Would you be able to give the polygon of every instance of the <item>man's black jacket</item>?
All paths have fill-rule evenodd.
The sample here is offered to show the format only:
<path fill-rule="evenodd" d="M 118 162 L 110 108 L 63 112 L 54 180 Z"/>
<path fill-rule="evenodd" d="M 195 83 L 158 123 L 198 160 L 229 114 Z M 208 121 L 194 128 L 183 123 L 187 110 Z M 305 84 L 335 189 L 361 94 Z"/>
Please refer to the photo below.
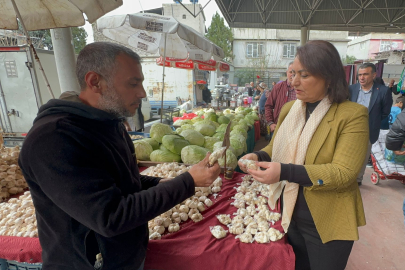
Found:
<path fill-rule="evenodd" d="M 401 150 L 403 143 L 404 145 L 405 139 L 405 110 L 402 110 L 402 111 L 397 117 L 386 137 L 386 148 L 393 151 Z"/>
<path fill-rule="evenodd" d="M 145 257 L 148 240 L 147 221 L 166 211 L 194 194 L 194 183 L 190 174 L 186 173 L 166 183 L 158 184 L 159 178 L 140 176 L 132 143 L 120 120 L 108 113 L 78 102 L 59 100 L 52 100 L 41 107 L 32 127 L 27 136 L 20 154 L 19 164 L 30 188 L 36 212 L 40 242 L 43 250 L 43 269 L 72 270 L 94 270 L 95 255 L 101 252 L 103 259 L 103 270 L 115 270 L 138 269 Z"/>

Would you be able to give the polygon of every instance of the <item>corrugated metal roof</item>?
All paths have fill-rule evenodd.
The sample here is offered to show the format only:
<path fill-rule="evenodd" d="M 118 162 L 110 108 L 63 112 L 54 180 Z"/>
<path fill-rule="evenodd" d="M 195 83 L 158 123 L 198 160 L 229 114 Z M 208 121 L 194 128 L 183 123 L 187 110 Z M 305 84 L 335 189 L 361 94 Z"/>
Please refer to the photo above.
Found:
<path fill-rule="evenodd" d="M 230 27 L 249 28 L 299 29 L 303 26 L 307 26 L 312 30 L 360 31 L 361 32 L 396 32 L 405 33 L 405 1 L 401 0 L 289 0 L 215 0 Z"/>

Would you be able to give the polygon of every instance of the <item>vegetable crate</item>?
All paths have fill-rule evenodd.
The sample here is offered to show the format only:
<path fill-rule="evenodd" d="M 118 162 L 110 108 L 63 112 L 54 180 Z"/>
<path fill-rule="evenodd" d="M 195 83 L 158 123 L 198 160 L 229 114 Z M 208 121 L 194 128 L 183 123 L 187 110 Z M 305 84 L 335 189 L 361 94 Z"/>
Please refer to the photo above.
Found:
<path fill-rule="evenodd" d="M 34 264 L 24 263 L 13 261 L 6 260 L 4 259 L 0 259 L 0 270 L 42 270 L 42 264 Z"/>

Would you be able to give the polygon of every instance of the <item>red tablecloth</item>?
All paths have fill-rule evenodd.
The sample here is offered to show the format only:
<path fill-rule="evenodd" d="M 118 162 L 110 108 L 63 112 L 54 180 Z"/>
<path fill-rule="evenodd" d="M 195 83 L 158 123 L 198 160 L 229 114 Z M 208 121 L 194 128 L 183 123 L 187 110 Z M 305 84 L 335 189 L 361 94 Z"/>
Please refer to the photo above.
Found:
<path fill-rule="evenodd" d="M 181 225 L 181 229 L 175 233 L 163 236 L 161 240 L 154 240 L 149 242 L 148 250 L 145 265 L 145 269 L 152 269 L 179 270 L 232 269 L 255 270 L 268 269 L 293 270 L 295 266 L 295 256 L 291 247 L 287 242 L 286 237 L 276 242 L 271 242 L 267 244 L 259 244 L 255 242 L 251 244 L 242 243 L 235 239 L 235 235 L 229 233 L 224 239 L 217 239 L 212 236 L 209 229 L 210 226 L 221 225 L 216 217 L 217 214 L 232 214 L 238 209 L 231 205 L 231 199 L 237 191 L 234 188 L 244 175 L 240 173 L 235 173 L 234 179 L 230 181 L 224 180 L 220 196 L 216 200 L 212 198 L 214 204 L 203 213 L 204 219 L 196 224 L 190 220 Z M 272 226 L 282 232 L 281 221 Z M 227 230 L 226 226 L 222 226 Z"/>
<path fill-rule="evenodd" d="M 255 138 L 255 142 L 259 140 L 260 138 L 260 121 L 255 121 L 254 124 Z"/>
<path fill-rule="evenodd" d="M 293 270 L 295 265 L 295 256 L 291 247 L 284 238 L 276 242 L 271 242 L 267 244 L 249 244 L 241 243 L 230 233 L 224 238 L 218 240 L 212 236 L 209 230 L 209 226 L 221 225 L 216 218 L 216 214 L 233 214 L 237 209 L 230 205 L 231 197 L 237 192 L 234 188 L 244 174 L 235 173 L 233 181 L 224 181 L 220 195 L 215 199 L 211 197 L 214 204 L 203 213 L 204 219 L 197 223 L 189 221 L 181 225 L 180 231 L 163 236 L 161 240 L 150 241 L 145 264 L 145 269 L 185 270 L 216 269 L 244 269 L 254 270 L 268 269 Z M 6 237 L 0 235 L 0 258 L 4 259 L 30 263 L 42 262 L 41 254 L 42 250 L 38 238 Z M 279 220 L 273 227 L 283 232 L 281 225 Z"/>

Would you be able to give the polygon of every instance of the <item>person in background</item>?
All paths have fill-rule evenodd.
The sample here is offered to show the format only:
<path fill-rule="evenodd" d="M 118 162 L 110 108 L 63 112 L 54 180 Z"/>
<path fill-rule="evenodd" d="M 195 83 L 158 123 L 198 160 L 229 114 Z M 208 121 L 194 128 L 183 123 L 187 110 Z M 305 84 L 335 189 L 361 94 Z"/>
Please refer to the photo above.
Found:
<path fill-rule="evenodd" d="M 369 141 L 367 153 L 364 157 L 364 161 L 363 166 L 359 173 L 357 180 L 359 187 L 362 183 L 363 177 L 369 158 L 372 144 L 373 144 L 378 140 L 382 120 L 389 115 L 392 104 L 392 95 L 388 88 L 384 85 L 373 83 L 376 76 L 376 66 L 371 63 L 364 63 L 359 66 L 358 75 L 359 83 L 355 84 L 349 86 L 350 96 L 350 100 L 368 108 L 369 116 Z"/>
<path fill-rule="evenodd" d="M 254 83 L 252 82 L 250 82 L 250 87 L 248 87 L 247 91 L 248 89 L 248 96 L 249 96 L 253 97 L 254 91 Z"/>
<path fill-rule="evenodd" d="M 383 130 L 388 130 L 389 128 L 389 121 L 388 116 L 386 117 L 385 118 L 381 120 L 381 124 L 380 129 Z M 381 85 L 385 86 L 385 84 L 384 80 L 380 77 L 376 77 L 374 80 L 374 84 L 377 85 Z M 369 164 L 370 163 L 366 164 L 369 165 Z M 371 157 L 369 160 L 370 161 Z"/>
<path fill-rule="evenodd" d="M 264 90 L 259 100 L 259 108 L 260 128 L 260 133 L 262 136 L 266 136 L 267 134 L 267 122 L 265 118 L 265 104 L 268 97 L 270 93 L 270 91 L 267 86 L 268 85 L 263 82 L 261 84 L 260 82 L 260 87 Z"/>
<path fill-rule="evenodd" d="M 42 248 L 43 269 L 113 270 L 124 269 L 143 269 L 148 243 L 148 221 L 161 214 L 193 195 L 197 186 L 207 187 L 219 176 L 220 168 L 218 164 L 208 168 L 209 154 L 199 163 L 191 167 L 189 171 L 170 180 L 140 175 L 134 146 L 122 123 L 123 118 L 134 115 L 146 93 L 143 87 L 144 78 L 140 58 L 134 51 L 121 45 L 107 42 L 95 42 L 85 46 L 77 56 L 76 72 L 81 91 L 78 95 L 72 95 L 70 100 L 52 99 L 41 107 L 32 127 L 26 137 L 19 158 L 19 165 L 29 186 L 36 212 L 39 238 Z M 102 256 L 102 265 L 96 258 Z"/>
<path fill-rule="evenodd" d="M 260 83 L 256 86 L 256 90 L 254 91 L 253 98 L 254 102 L 255 100 L 257 103 L 260 98 L 264 90 L 262 87 L 262 82 Z"/>
<path fill-rule="evenodd" d="M 296 259 L 295 270 L 341 270 L 345 269 L 354 241 L 359 239 L 358 226 L 365 226 L 365 216 L 360 191 L 355 179 L 360 170 L 367 150 L 368 130 L 368 111 L 364 106 L 348 101 L 349 93 L 345 74 L 339 53 L 331 43 L 319 40 L 308 42 L 303 46 L 297 48 L 297 55 L 291 68 L 293 75 L 292 85 L 296 92 L 297 100 L 285 104 L 281 111 L 274 135 L 269 145 L 260 151 L 245 155 L 243 159 L 258 161 L 257 165 L 266 170 L 249 170 L 239 161 L 240 168 L 262 183 L 269 184 L 274 196 L 269 197 L 270 208 L 274 208 L 281 193 L 282 219 L 281 224 L 294 251 Z"/>
<path fill-rule="evenodd" d="M 211 103 L 212 98 L 211 95 L 211 91 L 206 87 L 208 86 L 204 85 L 202 87 L 202 96 L 203 100 L 208 104 Z"/>
<path fill-rule="evenodd" d="M 281 110 L 285 103 L 290 102 L 288 101 L 296 100 L 296 94 L 294 88 L 291 84 L 292 80 L 292 66 L 293 62 L 290 62 L 287 67 L 287 80 L 277 84 L 274 86 L 265 104 L 265 112 L 266 120 L 270 128 L 270 133 L 273 133 L 276 127 L 278 120 L 279 115 Z"/>
<path fill-rule="evenodd" d="M 399 90 L 398 92 L 397 85 L 396 83 L 395 85 L 395 80 L 393 79 L 391 79 L 389 85 L 388 83 L 388 87 L 393 94 L 396 95 L 401 94 L 401 96 L 405 96 L 405 92 L 403 93 L 402 94 Z"/>
<path fill-rule="evenodd" d="M 395 104 L 391 107 L 391 111 L 389 117 L 388 116 L 389 122 L 389 127 L 390 129 L 393 123 L 394 123 L 396 119 L 398 114 L 400 114 L 403 109 L 404 105 L 403 107 L 405 101 L 405 97 L 401 96 L 396 99 Z"/>
<path fill-rule="evenodd" d="M 387 149 L 393 151 L 395 155 L 405 155 L 405 151 L 402 150 L 404 146 L 405 140 L 405 110 L 404 110 L 399 114 L 397 115 L 396 119 L 387 134 L 385 143 Z M 403 203 L 404 225 L 405 223 L 405 198 Z"/>

